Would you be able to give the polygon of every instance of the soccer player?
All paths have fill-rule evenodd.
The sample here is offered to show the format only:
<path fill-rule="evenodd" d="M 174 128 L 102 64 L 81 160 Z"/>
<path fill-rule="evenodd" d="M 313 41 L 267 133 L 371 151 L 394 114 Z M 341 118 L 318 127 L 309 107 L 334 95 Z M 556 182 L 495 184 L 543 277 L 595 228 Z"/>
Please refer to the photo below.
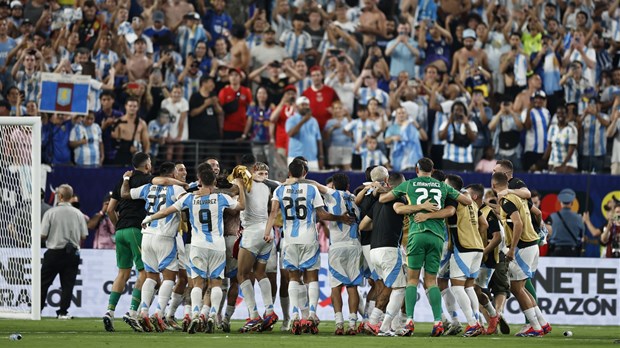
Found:
<path fill-rule="evenodd" d="M 141 288 L 146 276 L 140 250 L 142 237 L 140 224 L 146 213 L 143 202 L 122 199 L 120 193 L 122 182 L 119 182 L 112 194 L 108 207 L 107 212 L 116 229 L 116 257 L 119 270 L 113 284 L 109 300 L 108 309 L 103 317 L 104 326 L 106 331 L 111 332 L 115 331 L 113 324 L 114 312 L 121 295 L 124 291 L 128 280 L 131 274 L 131 270 L 134 264 L 138 273 L 138 278 L 132 291 L 132 298 L 130 310 L 122 319 L 136 331 L 143 331 L 137 319 L 137 312 L 141 297 Z M 129 181 L 130 188 L 138 187 L 150 183 L 157 185 L 182 185 L 184 184 L 171 178 L 155 178 L 150 174 L 152 166 L 149 156 L 141 151 L 133 155 L 132 162 L 134 172 L 131 178 L 122 178 Z"/>
<path fill-rule="evenodd" d="M 438 271 L 442 250 L 445 225 L 443 218 L 438 219 L 431 219 L 417 224 L 413 223 L 409 224 L 409 230 L 407 251 L 408 263 L 408 283 L 406 289 L 406 308 L 407 314 L 406 335 L 411 335 L 414 330 L 414 309 L 417 299 L 417 286 L 419 282 L 420 271 L 424 266 L 424 282 L 432 309 L 435 323 L 431 335 L 440 336 L 444 331 L 441 319 L 441 293 L 436 284 L 436 275 Z M 416 165 L 416 172 L 418 177 L 404 182 L 389 192 L 380 196 L 379 201 L 385 203 L 406 195 L 409 203 L 403 212 L 410 214 L 409 219 L 413 220 L 413 214 L 419 211 L 432 211 L 443 208 L 447 197 L 452 198 L 465 205 L 470 205 L 473 201 L 468 197 L 458 192 L 448 185 L 431 178 L 434 164 L 429 158 L 421 158 Z"/>
<path fill-rule="evenodd" d="M 180 221 L 179 214 L 174 214 L 170 219 L 155 222 L 142 230 L 143 237 L 141 246 L 142 258 L 147 273 L 147 277 L 142 287 L 140 311 L 142 325 L 149 332 L 154 329 L 160 333 L 167 329 L 163 320 L 166 307 L 171 296 L 178 269 L 176 237 Z M 151 215 L 173 205 L 186 191 L 180 186 L 165 186 L 146 184 L 136 188 L 130 189 L 128 180 L 124 180 L 121 189 L 121 195 L 122 199 L 145 200 L 147 214 Z M 149 318 L 149 309 L 155 292 L 155 288 L 160 278 L 160 271 L 163 275 L 163 281 L 159 289 L 157 310 L 152 319 Z M 160 167 L 160 176 L 174 178 L 177 172 L 175 164 L 171 162 L 164 162 Z M 132 171 L 125 173 L 124 177 L 132 177 Z"/>
<path fill-rule="evenodd" d="M 450 262 L 450 277 L 451 289 L 468 322 L 468 325 L 463 336 L 468 337 L 478 336 L 483 333 L 483 328 L 479 323 L 477 317 L 479 309 L 479 303 L 474 288 L 474 282 L 477 277 L 482 259 L 483 244 L 479 229 L 479 217 L 478 206 L 474 203 L 470 205 L 457 204 L 456 213 L 448 218 L 449 230 L 449 244 L 448 249 L 451 253 Z M 460 192 L 464 183 L 459 176 L 451 174 L 446 177 L 445 183 Z M 432 218 L 435 213 L 420 213 L 415 215 L 415 222 L 420 223 Z M 484 220 L 482 229 L 486 234 L 487 224 Z"/>
<path fill-rule="evenodd" d="M 509 192 L 499 202 L 501 209 L 501 220 L 506 232 L 506 245 L 509 249 L 505 254 L 506 259 L 509 263 L 510 285 L 511 291 L 518 301 L 521 308 L 531 325 L 529 330 L 517 333 L 517 336 L 541 336 L 550 331 L 550 326 L 544 318 L 533 297 L 525 288 L 525 280 L 532 277 L 537 268 L 539 252 L 538 247 L 538 235 L 535 231 L 531 221 L 530 212 L 527 201 Z M 501 192 L 508 189 L 508 178 L 506 174 L 497 172 L 492 175 L 492 189 L 496 192 Z"/>
<path fill-rule="evenodd" d="M 301 273 L 305 271 L 305 278 L 308 282 L 309 306 L 309 313 L 308 318 L 302 318 L 306 327 L 313 333 L 318 333 L 318 318 L 316 314 L 319 296 L 318 271 L 320 267 L 320 254 L 316 224 L 316 219 L 340 222 L 351 225 L 355 219 L 347 214 L 337 216 L 329 213 L 323 208 L 324 203 L 316 187 L 310 184 L 298 183 L 285 184 L 277 188 L 272 199 L 272 204 L 269 219 L 264 232 L 264 240 L 270 243 L 273 239 L 272 230 L 277 214 L 282 210 L 285 247 L 284 247 L 283 264 L 289 272 L 289 296 L 293 309 L 293 317 L 292 334 L 300 335 L 302 330 L 300 302 L 299 292 Z M 304 162 L 294 159 L 289 166 L 289 177 L 299 179 L 304 175 Z"/>
<path fill-rule="evenodd" d="M 407 281 L 403 266 L 403 258 L 400 244 L 403 232 L 403 216 L 397 213 L 398 208 L 406 205 L 406 200 L 401 196 L 398 200 L 385 203 L 378 202 L 373 205 L 372 212 L 363 218 L 360 226 L 372 228 L 371 241 L 370 260 L 377 275 L 377 282 L 383 283 L 382 290 L 377 299 L 376 306 L 371 313 L 369 321 L 365 323 L 365 329 L 375 335 L 382 336 L 395 336 L 393 329 L 398 329 L 399 320 L 393 321 L 400 313 L 405 295 L 405 288 Z M 387 189 L 396 187 L 406 180 L 401 173 L 392 173 L 386 181 Z M 384 321 L 379 325 L 379 321 L 385 313 Z M 405 332 L 399 330 L 401 334 Z"/>
<path fill-rule="evenodd" d="M 489 316 L 489 325 L 486 331 L 487 334 L 496 334 L 499 317 L 492 303 L 482 289 L 488 289 L 490 280 L 499 261 L 499 248 L 502 238 L 499 221 L 493 209 L 487 205 L 483 203 L 484 190 L 484 186 L 480 184 L 473 184 L 465 187 L 476 204 L 480 207 L 479 210 L 483 218 L 487 221 L 488 225 L 486 236 L 486 242 L 483 237 L 484 246 L 482 263 L 479 274 L 475 282 L 475 290 L 480 303 L 486 310 Z"/>
<path fill-rule="evenodd" d="M 200 325 L 204 325 L 206 333 L 213 333 L 215 328 L 216 314 L 222 300 L 223 294 L 221 287 L 226 263 L 226 249 L 224 237 L 223 215 L 225 210 L 239 211 L 244 209 L 245 205 L 244 185 L 242 179 L 235 179 L 235 183 L 240 189 L 238 202 L 226 194 L 214 193 L 216 176 L 210 166 L 200 166 L 198 174 L 200 189 L 194 193 L 188 194 L 178 201 L 172 206 L 155 214 L 148 216 L 143 220 L 143 225 L 186 209 L 190 211 L 190 222 L 192 226 L 192 246 L 190 252 L 190 260 L 194 286 L 191 293 L 192 311 L 192 320 L 187 333 L 194 334 Z M 203 290 L 207 278 L 209 282 L 211 304 L 210 313 L 204 313 L 205 309 L 202 305 Z"/>
<path fill-rule="evenodd" d="M 242 219 L 244 228 L 239 247 L 237 279 L 250 315 L 245 325 L 241 328 L 239 332 L 262 331 L 273 326 L 277 322 L 278 317 L 273 308 L 272 290 L 270 281 L 267 277 L 266 272 L 267 263 L 273 250 L 273 243 L 265 243 L 263 236 L 268 218 L 268 207 L 270 200 L 271 190 L 264 182 L 269 172 L 269 168 L 266 164 L 258 162 L 254 166 L 253 180 L 251 191 L 246 193 L 246 208 L 242 215 Z M 253 282 L 254 278 L 258 281 L 265 309 L 265 315 L 262 320 L 257 310 Z"/>

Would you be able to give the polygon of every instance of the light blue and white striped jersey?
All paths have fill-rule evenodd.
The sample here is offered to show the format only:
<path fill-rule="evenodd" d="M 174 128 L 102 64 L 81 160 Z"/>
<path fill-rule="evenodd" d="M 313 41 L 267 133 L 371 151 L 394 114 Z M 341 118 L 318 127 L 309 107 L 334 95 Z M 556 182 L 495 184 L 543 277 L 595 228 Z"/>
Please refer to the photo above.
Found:
<path fill-rule="evenodd" d="M 108 75 L 110 68 L 114 66 L 119 60 L 118 54 L 110 49 L 107 53 L 103 53 L 100 49 L 94 57 L 94 61 L 96 68 L 97 73 L 97 77 L 101 80 Z"/>
<path fill-rule="evenodd" d="M 366 145 L 364 139 L 367 135 L 374 135 L 380 131 L 380 128 L 377 123 L 369 119 L 362 120 L 358 118 L 352 121 L 345 125 L 344 130 L 353 134 L 354 150 L 355 155 L 361 153 L 355 149 L 356 145 L 361 142 L 360 150 L 366 148 Z"/>
<path fill-rule="evenodd" d="M 443 159 L 458 163 L 473 163 L 473 157 L 472 153 L 473 147 L 471 143 L 466 147 L 460 147 L 455 145 L 451 142 L 454 138 L 455 130 L 464 135 L 466 134 L 465 124 L 458 122 L 450 123 L 450 125 L 447 120 L 440 126 L 440 131 L 448 127 L 447 143 L 444 148 Z M 472 131 L 478 132 L 475 122 L 469 120 L 469 125 Z"/>
<path fill-rule="evenodd" d="M 312 40 L 310 34 L 304 31 L 298 36 L 293 30 L 287 30 L 280 36 L 279 41 L 284 44 L 285 50 L 292 59 L 296 60 L 299 55 L 312 48 Z"/>
<path fill-rule="evenodd" d="M 279 202 L 283 220 L 284 241 L 286 245 L 295 244 L 312 245 L 318 242 L 318 234 L 316 228 L 316 209 L 325 205 L 323 200 L 317 188 L 311 184 L 297 183 L 289 185 L 280 185 L 274 192 L 272 200 Z"/>
<path fill-rule="evenodd" d="M 40 73 L 35 71 L 32 75 L 27 75 L 25 71 L 22 70 L 17 73 L 15 80 L 16 84 L 20 91 L 23 91 L 25 100 L 22 101 L 24 104 L 30 101 L 38 101 L 39 96 L 40 92 L 40 86 L 39 82 L 41 78 Z"/>
<path fill-rule="evenodd" d="M 560 65 L 560 61 L 554 52 L 550 52 L 545 55 L 543 63 L 543 89 L 547 95 L 551 95 L 557 91 L 561 90 L 562 88 L 559 83 L 561 78 Z"/>
<path fill-rule="evenodd" d="M 194 246 L 219 251 L 225 251 L 226 247 L 224 237 L 224 218 L 223 214 L 225 209 L 234 209 L 238 203 L 228 195 L 219 193 L 206 196 L 200 196 L 190 193 L 178 201 L 174 204 L 175 208 L 180 211 L 187 209 L 189 210 L 189 218 L 192 231 L 191 245 Z"/>
<path fill-rule="evenodd" d="M 545 152 L 548 141 L 548 131 L 550 123 L 550 113 L 545 107 L 540 109 L 531 109 L 530 115 L 532 127 L 526 131 L 524 152 L 532 152 L 542 154 Z M 523 111 L 527 114 L 527 109 Z"/>
<path fill-rule="evenodd" d="M 152 215 L 158 212 L 162 211 L 175 204 L 185 192 L 183 188 L 179 186 L 169 186 L 155 185 L 150 183 L 130 190 L 131 199 L 142 199 L 146 201 L 145 208 L 148 216 Z M 177 234 L 180 220 L 180 214 L 174 213 L 162 219 L 152 221 L 147 227 L 142 229 L 142 234 L 153 234 L 165 237 L 175 238 Z"/>
<path fill-rule="evenodd" d="M 90 126 L 86 127 L 81 124 L 76 125 L 71 131 L 69 141 L 77 141 L 87 138 L 89 143 L 80 145 L 74 149 L 74 160 L 78 166 L 96 166 L 100 164 L 100 142 L 102 142 L 102 132 L 100 126 L 96 123 L 94 123 Z"/>
<path fill-rule="evenodd" d="M 583 137 L 579 151 L 580 156 L 602 156 L 606 154 L 606 146 L 607 142 L 606 133 L 606 127 L 602 125 L 596 116 L 588 114 L 584 117 L 582 125 L 582 131 Z M 603 119 L 609 120 L 609 115 L 602 113 L 600 114 Z"/>
<path fill-rule="evenodd" d="M 439 139 L 439 135 L 440 126 L 448 121 L 448 115 L 440 111 L 435 112 L 435 118 L 434 122 L 431 136 L 432 140 L 432 145 L 446 145 L 448 141 Z"/>
<path fill-rule="evenodd" d="M 360 150 L 361 161 L 361 165 L 363 169 L 367 168 L 370 166 L 380 165 L 384 165 L 388 163 L 388 159 L 385 155 L 380 149 L 371 150 L 365 149 Z"/>
<path fill-rule="evenodd" d="M 294 86 L 296 87 L 297 93 L 297 97 L 300 97 L 306 89 L 310 88 L 312 84 L 311 78 L 309 77 L 305 77 L 300 80 L 296 82 L 295 82 Z"/>
<path fill-rule="evenodd" d="M 613 102 L 613 101 L 616 96 L 620 96 L 620 86 L 611 85 L 613 86 L 609 86 L 604 89 L 601 95 L 601 102 L 605 103 L 609 102 Z"/>
<path fill-rule="evenodd" d="M 588 68 L 581 54 L 578 50 L 574 50 L 570 57 L 570 62 L 576 61 L 580 61 L 583 66 L 583 76 L 587 81 L 588 85 L 591 87 L 595 87 L 597 83 L 595 77 L 595 73 L 596 75 L 595 69 Z M 588 58 L 596 63 L 597 59 L 595 50 L 586 46 L 584 49 L 585 53 Z"/>
<path fill-rule="evenodd" d="M 192 94 L 198 91 L 200 86 L 200 80 L 203 75 L 201 70 L 198 70 L 197 74 L 193 76 L 187 73 L 183 81 L 181 81 L 183 88 L 183 98 L 188 101 L 190 100 Z"/>
<path fill-rule="evenodd" d="M 402 171 L 408 168 L 414 168 L 423 155 L 418 129 L 412 124 L 412 123 L 408 122 L 401 126 L 397 124 L 391 125 L 386 132 L 386 137 L 397 135 L 400 135 L 400 140 L 393 143 L 392 151 L 390 152 L 391 164 L 395 171 Z"/>
<path fill-rule="evenodd" d="M 372 90 L 366 87 L 361 87 L 358 92 L 358 103 L 361 105 L 367 105 L 369 100 L 373 98 L 377 99 L 378 102 L 381 103 L 382 107 L 386 109 L 388 108 L 389 94 L 379 88 Z"/>
<path fill-rule="evenodd" d="M 571 77 L 565 82 L 564 86 L 565 102 L 568 103 L 578 103 L 582 98 L 586 89 L 589 87 L 587 81 L 583 78 L 578 81 Z"/>
<path fill-rule="evenodd" d="M 356 241 L 359 243 L 358 221 L 360 220 L 360 213 L 359 208 L 354 204 L 355 196 L 348 192 L 339 190 L 329 189 L 324 196 L 325 207 L 328 212 L 337 215 L 342 215 L 346 213 L 356 217 L 356 221 L 353 225 L 348 225 L 341 222 L 329 221 L 328 223 L 330 234 L 330 245 L 335 243 Z"/>
<path fill-rule="evenodd" d="M 525 87 L 527 84 L 528 60 L 527 56 L 523 54 L 519 54 L 515 57 L 515 61 L 513 67 L 514 75 L 516 84 L 521 87 Z"/>
<path fill-rule="evenodd" d="M 198 24 L 193 30 L 185 25 L 180 26 L 177 30 L 177 43 L 182 57 L 185 58 L 189 55 L 188 54 L 193 52 L 197 42 L 202 41 L 208 42 L 208 40 L 206 32 L 202 24 Z"/>
<path fill-rule="evenodd" d="M 246 39 L 246 42 L 248 49 L 252 49 L 257 46 L 261 45 L 263 40 L 262 35 L 262 34 L 251 32 Z"/>
<path fill-rule="evenodd" d="M 569 145 L 577 145 L 578 141 L 578 133 L 576 128 L 572 125 L 568 125 L 561 129 L 556 123 L 549 128 L 548 135 L 549 143 L 552 147 L 548 165 L 558 166 L 562 164 L 568 155 Z M 567 164 L 568 166 L 577 168 L 577 150 L 575 150 Z"/>
<path fill-rule="evenodd" d="M 158 140 L 163 138 L 167 138 L 169 136 L 170 128 L 170 122 L 163 125 L 160 124 L 156 118 L 148 123 L 148 131 L 149 137 Z M 159 148 L 160 144 L 156 141 L 151 141 L 151 155 L 155 158 L 159 153 Z"/>

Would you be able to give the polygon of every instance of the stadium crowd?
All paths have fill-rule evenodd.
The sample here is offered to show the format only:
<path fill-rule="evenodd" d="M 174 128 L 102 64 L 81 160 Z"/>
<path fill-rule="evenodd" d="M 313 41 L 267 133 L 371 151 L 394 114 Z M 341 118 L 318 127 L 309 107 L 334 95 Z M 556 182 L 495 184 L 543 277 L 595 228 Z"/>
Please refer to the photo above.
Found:
<path fill-rule="evenodd" d="M 363 169 L 370 164 L 382 164 L 398 170 L 412 169 L 419 158 L 427 154 L 439 168 L 489 172 L 497 159 L 511 159 L 517 171 L 594 172 L 620 173 L 620 137 L 617 107 L 620 94 L 619 43 L 620 10 L 617 1 L 578 0 L 574 1 L 461 1 L 297 0 L 252 1 L 239 12 L 224 0 L 200 1 L 23 1 L 0 2 L 0 78 L 3 100 L 0 104 L 0 115 L 37 115 L 41 72 L 91 75 L 88 117 L 44 113 L 44 159 L 47 163 L 92 166 L 105 164 L 130 165 L 131 154 L 142 150 L 164 160 L 184 160 L 185 144 L 192 141 L 221 142 L 223 153 L 251 150 L 260 156 L 271 150 L 284 160 L 304 154 L 313 168 Z"/>

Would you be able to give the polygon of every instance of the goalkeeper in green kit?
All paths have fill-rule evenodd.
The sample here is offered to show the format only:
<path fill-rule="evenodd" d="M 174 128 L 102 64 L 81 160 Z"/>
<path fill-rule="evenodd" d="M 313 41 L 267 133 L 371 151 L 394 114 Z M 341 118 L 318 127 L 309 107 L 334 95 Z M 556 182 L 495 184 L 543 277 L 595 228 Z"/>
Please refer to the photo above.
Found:
<path fill-rule="evenodd" d="M 408 271 L 405 303 L 407 315 L 406 333 L 407 337 L 414 332 L 414 309 L 417 298 L 417 287 L 419 282 L 420 270 L 424 267 L 424 283 L 427 290 L 427 295 L 432 308 L 434 319 L 434 324 L 431 336 L 440 336 L 444 331 L 441 319 L 442 307 L 441 293 L 436 284 L 436 277 L 439 267 L 446 228 L 444 218 L 454 214 L 454 207 L 444 208 L 445 198 L 450 197 L 465 205 L 472 205 L 472 200 L 467 196 L 460 193 L 445 183 L 431 178 L 434 164 L 429 158 L 421 158 L 416 165 L 417 177 L 404 182 L 389 192 L 382 195 L 378 201 L 385 203 L 405 195 L 409 203 L 397 212 L 409 215 L 409 229 L 407 249 Z M 418 212 L 433 212 L 436 211 L 435 218 L 429 219 L 421 223 L 414 223 L 414 215 Z"/>

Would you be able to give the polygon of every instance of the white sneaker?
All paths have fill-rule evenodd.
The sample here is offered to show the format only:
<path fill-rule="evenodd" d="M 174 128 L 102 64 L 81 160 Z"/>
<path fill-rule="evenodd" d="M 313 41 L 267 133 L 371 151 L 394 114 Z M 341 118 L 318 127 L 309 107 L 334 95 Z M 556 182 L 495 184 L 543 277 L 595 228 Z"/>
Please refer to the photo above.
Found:
<path fill-rule="evenodd" d="M 283 332 L 288 331 L 290 330 L 289 323 L 290 325 L 290 320 L 283 320 L 281 326 L 281 331 Z"/>
<path fill-rule="evenodd" d="M 63 314 L 65 315 L 57 315 L 57 319 L 62 320 L 70 320 L 74 318 L 72 316 L 68 314 Z"/>
<path fill-rule="evenodd" d="M 391 331 L 383 332 L 384 331 L 379 331 L 379 334 L 378 332 L 377 336 L 384 337 L 394 337 L 395 335 L 395 333 Z"/>

